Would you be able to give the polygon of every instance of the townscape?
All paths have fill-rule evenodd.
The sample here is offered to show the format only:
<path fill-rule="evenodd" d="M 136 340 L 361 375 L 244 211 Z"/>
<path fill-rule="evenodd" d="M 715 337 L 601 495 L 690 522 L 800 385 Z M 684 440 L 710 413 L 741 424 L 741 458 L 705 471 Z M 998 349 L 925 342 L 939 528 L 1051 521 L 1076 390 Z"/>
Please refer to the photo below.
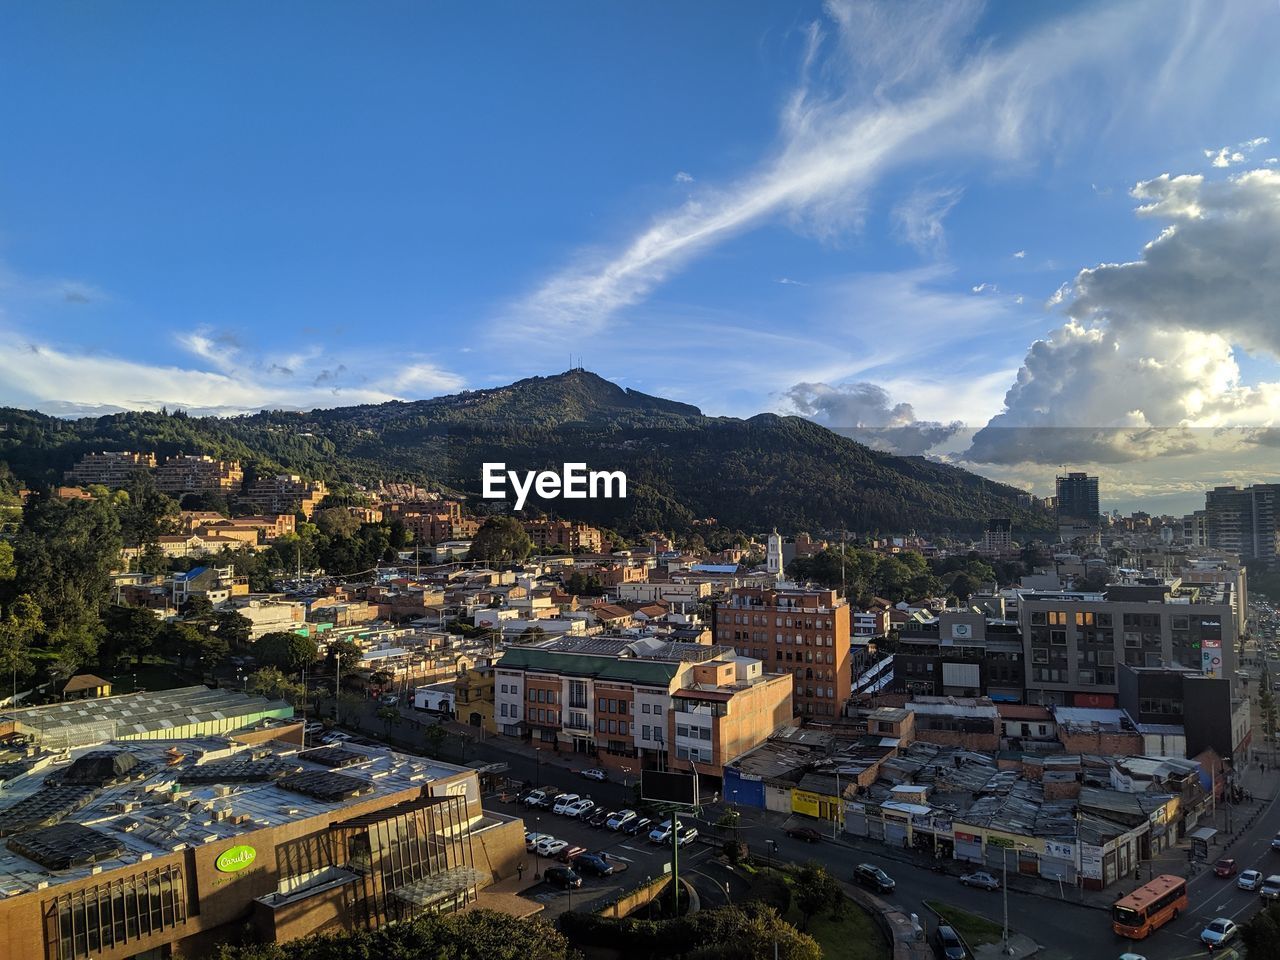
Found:
<path fill-rule="evenodd" d="M 701 0 L 697 3 L 47 0 L 0 5 L 0 940 L 1 960 L 1280 960 L 1280 5 L 1273 0 Z"/>

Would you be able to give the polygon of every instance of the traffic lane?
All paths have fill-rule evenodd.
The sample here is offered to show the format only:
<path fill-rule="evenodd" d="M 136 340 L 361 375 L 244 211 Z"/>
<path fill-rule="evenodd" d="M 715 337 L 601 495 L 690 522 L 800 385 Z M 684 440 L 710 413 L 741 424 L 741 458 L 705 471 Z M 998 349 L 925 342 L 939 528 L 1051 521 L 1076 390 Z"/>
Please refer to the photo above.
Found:
<path fill-rule="evenodd" d="M 935 900 L 979 915 L 997 923 L 1003 923 L 1003 901 L 1001 893 L 963 886 L 955 875 L 941 873 L 857 851 L 828 840 L 811 843 L 786 837 L 781 831 L 775 838 L 778 859 L 799 863 L 816 860 L 842 879 L 852 881 L 853 868 L 864 861 L 880 867 L 897 882 L 893 893 L 876 895 L 910 914 L 915 913 L 929 932 L 936 926 L 936 917 L 925 905 L 926 900 Z M 1066 900 L 1055 900 L 1010 889 L 1008 896 L 1010 929 L 1029 936 L 1044 948 L 1039 955 L 1043 960 L 1094 960 L 1120 954 L 1107 913 Z M 754 855 L 772 856 L 771 849 L 762 850 L 753 844 Z"/>
<path fill-rule="evenodd" d="M 557 764 L 541 763 L 522 754 L 513 753 L 479 741 L 468 751 L 474 758 L 488 762 L 502 762 L 508 765 L 507 776 L 516 781 L 528 782 L 537 786 L 553 786 L 565 791 L 579 793 L 613 809 L 619 809 L 633 802 L 635 794 L 633 788 L 611 780 L 601 782 L 584 777 L 582 771 L 591 767 L 586 763 L 580 768 L 571 770 Z"/>

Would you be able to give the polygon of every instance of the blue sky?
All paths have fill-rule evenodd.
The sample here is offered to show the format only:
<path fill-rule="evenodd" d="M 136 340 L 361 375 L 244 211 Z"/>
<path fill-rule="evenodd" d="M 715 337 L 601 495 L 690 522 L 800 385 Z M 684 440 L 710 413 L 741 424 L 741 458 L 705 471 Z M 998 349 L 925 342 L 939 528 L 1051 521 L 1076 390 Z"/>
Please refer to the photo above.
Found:
<path fill-rule="evenodd" d="M 429 396 L 563 370 L 571 357 L 619 383 L 730 415 L 796 411 L 885 447 L 939 456 L 1043 492 L 1062 462 L 1103 472 L 1117 505 L 1188 503 L 1206 482 L 1272 476 L 1280 408 L 1280 290 L 1259 281 L 1280 254 L 1280 127 L 1280 8 L 1263 0 L 1214 3 L 551 3 L 52 3 L 0 10 L 0 339 L 0 402 L 65 414 L 166 405 L 222 413 Z"/>

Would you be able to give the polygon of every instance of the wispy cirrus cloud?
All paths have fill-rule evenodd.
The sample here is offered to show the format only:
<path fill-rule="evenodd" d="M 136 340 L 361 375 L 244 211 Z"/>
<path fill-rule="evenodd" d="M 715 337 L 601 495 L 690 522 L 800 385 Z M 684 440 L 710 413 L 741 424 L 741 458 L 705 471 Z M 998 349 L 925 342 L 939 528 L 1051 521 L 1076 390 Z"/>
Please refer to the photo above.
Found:
<path fill-rule="evenodd" d="M 869 190 L 884 176 L 914 162 L 941 156 L 1017 163 L 1031 143 L 1084 131 L 1071 125 L 1083 105 L 1109 112 L 1106 124 L 1124 126 L 1119 117 L 1152 123 L 1178 103 L 1178 85 L 1201 82 L 1248 16 L 1217 12 L 1214 30 L 1187 31 L 1185 18 L 1160 17 L 1156 1 L 1102 6 L 1051 23 L 1006 45 L 966 44 L 982 8 L 976 4 L 872 3 L 830 0 L 824 20 L 808 27 L 798 85 L 781 112 L 779 139 L 768 157 L 733 183 L 703 186 L 686 204 L 662 214 L 619 249 L 585 253 L 504 312 L 502 322 L 545 333 L 598 329 L 618 312 L 645 299 L 660 284 L 709 247 L 769 219 L 786 218 L 794 228 L 822 237 L 834 236 L 861 222 Z M 1128 69 L 1140 52 L 1152 68 L 1140 72 Z M 933 228 L 926 226 L 919 239 L 927 244 Z M 1210 7 L 1198 3 L 1192 13 L 1204 14 Z"/>

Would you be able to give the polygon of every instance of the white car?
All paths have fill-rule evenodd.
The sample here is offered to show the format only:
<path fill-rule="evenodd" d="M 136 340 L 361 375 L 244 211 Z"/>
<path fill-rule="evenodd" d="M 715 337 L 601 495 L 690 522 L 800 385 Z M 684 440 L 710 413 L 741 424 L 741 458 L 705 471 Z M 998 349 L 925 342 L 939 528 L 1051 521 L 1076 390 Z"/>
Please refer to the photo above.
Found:
<path fill-rule="evenodd" d="M 1219 917 L 1210 921 L 1202 931 L 1200 935 L 1200 941 L 1211 949 L 1221 946 L 1235 937 L 1238 931 L 1237 925 L 1230 919 Z"/>
<path fill-rule="evenodd" d="M 1256 891 L 1261 884 L 1263 877 L 1260 871 L 1250 869 L 1241 872 L 1237 880 L 1236 884 L 1239 889 L 1250 891 Z"/>
<path fill-rule="evenodd" d="M 582 771 L 582 776 L 589 779 L 599 782 L 603 782 L 607 780 L 607 774 L 605 770 L 600 768 L 593 768 L 591 769 L 586 769 Z"/>
<path fill-rule="evenodd" d="M 549 857 L 554 857 L 567 848 L 569 845 L 567 841 L 548 836 L 542 840 L 536 845 L 535 850 L 539 855 Z"/>
<path fill-rule="evenodd" d="M 332 731 L 322 737 L 323 742 L 330 743 L 340 743 L 348 741 L 352 738 L 350 735 L 340 731 Z"/>
<path fill-rule="evenodd" d="M 680 830 L 677 842 L 677 846 L 683 846 L 693 841 L 698 835 L 698 830 L 692 826 L 688 828 Z"/>
<path fill-rule="evenodd" d="M 579 802 L 582 798 L 579 794 L 573 793 L 567 793 L 557 798 L 553 807 L 553 814 L 562 815 L 566 813 L 568 808 Z"/>
<path fill-rule="evenodd" d="M 544 840 L 555 839 L 551 835 L 543 833 L 533 832 L 526 832 L 525 837 L 526 851 L 533 852 L 538 845 Z"/>
<path fill-rule="evenodd" d="M 572 818 L 579 819 L 595 808 L 596 804 L 591 800 L 585 798 L 571 804 L 563 811 L 565 816 Z"/>
<path fill-rule="evenodd" d="M 663 843 L 671 839 L 672 820 L 668 819 L 661 823 L 649 833 L 649 840 L 654 843 Z M 680 821 L 676 820 L 675 827 L 678 833 L 683 833 L 685 829 L 684 824 Z"/>
<path fill-rule="evenodd" d="M 1267 876 L 1263 881 L 1259 889 L 1260 896 L 1265 899 L 1280 899 L 1280 874 Z"/>
<path fill-rule="evenodd" d="M 636 818 L 637 814 L 631 810 L 627 809 L 618 812 L 605 823 L 609 829 L 616 831 L 621 829 Z"/>

